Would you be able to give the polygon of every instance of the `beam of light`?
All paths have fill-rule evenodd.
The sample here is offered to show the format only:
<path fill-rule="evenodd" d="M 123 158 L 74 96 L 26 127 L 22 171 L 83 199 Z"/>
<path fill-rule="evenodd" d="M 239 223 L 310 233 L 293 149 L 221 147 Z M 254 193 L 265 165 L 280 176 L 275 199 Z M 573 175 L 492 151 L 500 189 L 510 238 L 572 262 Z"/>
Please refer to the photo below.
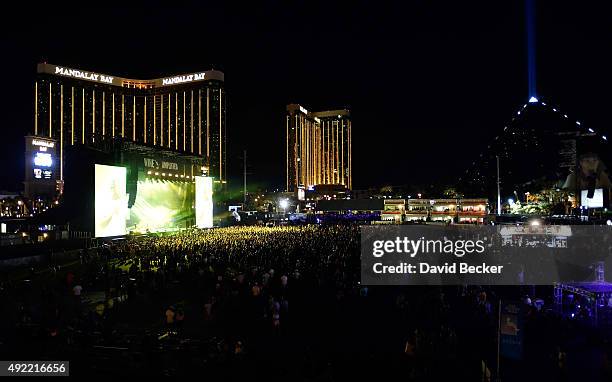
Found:
<path fill-rule="evenodd" d="M 535 11 L 534 0 L 526 0 L 526 31 L 527 37 L 528 81 L 528 93 L 530 98 L 535 98 L 536 94 L 536 51 L 535 46 L 536 42 L 535 35 L 536 32 L 535 27 Z"/>

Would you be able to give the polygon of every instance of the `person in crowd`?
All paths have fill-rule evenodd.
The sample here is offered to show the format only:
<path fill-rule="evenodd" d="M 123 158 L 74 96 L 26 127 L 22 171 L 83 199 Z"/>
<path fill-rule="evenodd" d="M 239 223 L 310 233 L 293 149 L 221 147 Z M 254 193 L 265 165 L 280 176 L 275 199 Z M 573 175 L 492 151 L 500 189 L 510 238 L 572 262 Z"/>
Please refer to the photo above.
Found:
<path fill-rule="evenodd" d="M 175 310 L 174 306 L 170 306 L 166 309 L 165 314 L 165 323 L 167 328 L 174 328 L 175 320 Z"/>
<path fill-rule="evenodd" d="M 185 320 L 185 314 L 184 309 L 182 305 L 178 305 L 174 318 L 176 328 L 180 330 L 181 329 L 183 328 L 184 318 Z"/>

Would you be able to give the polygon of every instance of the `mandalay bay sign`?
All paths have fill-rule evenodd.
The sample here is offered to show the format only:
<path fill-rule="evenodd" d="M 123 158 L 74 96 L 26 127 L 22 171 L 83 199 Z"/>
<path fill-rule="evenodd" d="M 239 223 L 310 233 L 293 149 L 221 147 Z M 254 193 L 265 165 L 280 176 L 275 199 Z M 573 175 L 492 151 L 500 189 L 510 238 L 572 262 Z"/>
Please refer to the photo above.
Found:
<path fill-rule="evenodd" d="M 195 81 L 205 80 L 205 73 L 194 73 L 196 74 L 183 75 L 166 78 L 162 78 L 162 85 L 170 85 Z"/>
<path fill-rule="evenodd" d="M 55 69 L 55 74 L 59 74 L 64 76 L 82 79 L 98 82 L 107 83 L 112 85 L 114 77 L 100 74 L 87 72 L 74 69 L 65 68 L 57 66 Z"/>
<path fill-rule="evenodd" d="M 161 78 L 146 80 L 131 79 L 106 75 L 98 73 L 52 65 L 42 63 L 38 65 L 38 72 L 52 74 L 83 80 L 118 86 L 125 86 L 133 88 L 143 88 L 148 89 L 156 87 L 169 86 L 207 80 L 218 80 L 223 81 L 223 73 L 214 71 L 200 72 Z"/>

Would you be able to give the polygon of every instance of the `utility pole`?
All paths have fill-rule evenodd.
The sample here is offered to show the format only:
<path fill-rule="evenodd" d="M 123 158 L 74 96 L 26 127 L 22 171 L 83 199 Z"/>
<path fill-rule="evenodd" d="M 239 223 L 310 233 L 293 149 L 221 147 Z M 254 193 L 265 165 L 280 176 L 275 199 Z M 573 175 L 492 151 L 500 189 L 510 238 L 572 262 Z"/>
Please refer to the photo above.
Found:
<path fill-rule="evenodd" d="M 247 152 L 248 151 L 244 150 L 244 163 L 243 167 L 244 171 L 244 184 L 243 188 L 244 204 L 244 208 L 246 208 L 247 198 Z"/>
<path fill-rule="evenodd" d="M 501 202 L 500 183 L 500 171 L 499 156 L 496 156 L 497 168 L 497 215 L 501 215 Z"/>

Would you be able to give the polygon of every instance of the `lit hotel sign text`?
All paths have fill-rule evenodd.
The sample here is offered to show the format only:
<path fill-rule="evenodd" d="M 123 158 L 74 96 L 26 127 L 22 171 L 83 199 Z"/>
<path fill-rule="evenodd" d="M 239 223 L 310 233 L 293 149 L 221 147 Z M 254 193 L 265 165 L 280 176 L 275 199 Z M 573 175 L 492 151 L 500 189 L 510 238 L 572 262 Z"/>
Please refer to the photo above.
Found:
<path fill-rule="evenodd" d="M 31 143 L 34 146 L 44 147 L 53 148 L 55 143 L 56 142 L 50 141 L 41 140 L 37 139 L 33 139 Z"/>
<path fill-rule="evenodd" d="M 196 74 L 183 75 L 166 78 L 162 78 L 162 85 L 171 85 L 196 81 L 204 80 L 205 78 L 205 73 L 194 73 Z"/>
<path fill-rule="evenodd" d="M 175 162 L 171 162 L 161 161 L 161 163 L 158 161 L 154 159 L 150 158 L 144 158 L 144 163 L 145 167 L 159 169 L 178 170 L 178 164 Z"/>
<path fill-rule="evenodd" d="M 98 82 L 112 84 L 114 77 L 93 73 L 78 70 L 59 67 L 55 67 L 55 74 L 59 74 L 64 76 L 76 78 Z"/>

